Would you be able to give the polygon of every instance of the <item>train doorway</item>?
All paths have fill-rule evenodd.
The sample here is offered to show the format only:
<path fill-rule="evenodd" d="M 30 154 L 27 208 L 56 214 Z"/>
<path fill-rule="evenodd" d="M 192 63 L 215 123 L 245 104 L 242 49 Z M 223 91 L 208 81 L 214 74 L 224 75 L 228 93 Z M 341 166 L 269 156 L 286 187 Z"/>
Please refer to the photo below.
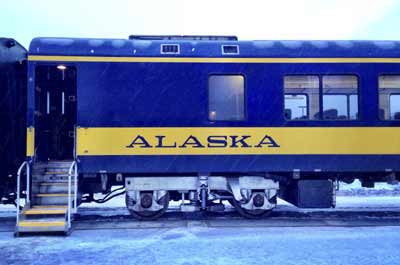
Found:
<path fill-rule="evenodd" d="M 38 161 L 59 160 L 72 160 L 74 156 L 75 130 L 76 120 L 76 97 L 77 87 L 76 68 L 71 66 L 59 65 L 54 65 L 50 66 L 37 66 L 35 73 L 35 129 L 36 157 Z"/>

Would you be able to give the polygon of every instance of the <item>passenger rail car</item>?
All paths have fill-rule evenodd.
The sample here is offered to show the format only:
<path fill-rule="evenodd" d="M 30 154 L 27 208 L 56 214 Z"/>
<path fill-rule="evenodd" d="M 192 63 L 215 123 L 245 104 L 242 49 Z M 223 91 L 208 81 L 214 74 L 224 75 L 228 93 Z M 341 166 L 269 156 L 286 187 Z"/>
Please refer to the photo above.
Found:
<path fill-rule="evenodd" d="M 170 200 L 182 200 L 181 209 L 186 212 L 201 209 L 222 209 L 220 201 L 229 200 L 244 216 L 257 217 L 269 212 L 276 204 L 276 197 L 280 196 L 300 207 L 333 207 L 335 180 L 350 181 L 357 177 L 367 186 L 377 181 L 397 181 L 400 164 L 400 42 L 342 41 L 239 41 L 234 37 L 131 36 L 129 40 L 109 39 L 35 38 L 30 45 L 28 64 L 28 139 L 27 156 L 35 163 L 56 160 L 78 161 L 79 192 L 86 195 L 81 200 L 88 201 L 94 192 L 102 191 L 107 193 L 113 185 L 125 185 L 127 206 L 133 215 L 139 218 L 155 218 L 166 210 Z"/>
<path fill-rule="evenodd" d="M 26 63 L 27 51 L 17 42 L 13 39 L 7 38 L 0 38 L 0 203 L 14 203 L 15 195 L 15 175 L 19 165 L 25 158 L 26 106 Z"/>

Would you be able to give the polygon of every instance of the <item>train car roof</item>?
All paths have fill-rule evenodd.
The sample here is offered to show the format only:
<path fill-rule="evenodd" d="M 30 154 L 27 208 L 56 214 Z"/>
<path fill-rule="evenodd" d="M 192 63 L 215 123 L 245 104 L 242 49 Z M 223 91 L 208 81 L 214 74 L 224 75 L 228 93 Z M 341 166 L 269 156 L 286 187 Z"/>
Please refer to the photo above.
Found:
<path fill-rule="evenodd" d="M 400 57 L 400 41 L 348 41 L 342 40 L 338 41 L 330 40 L 325 41 L 317 40 L 313 41 L 277 40 L 269 40 L 265 41 L 261 40 L 247 41 L 228 40 L 221 39 L 215 40 L 165 39 L 113 39 L 67 38 L 36 38 L 30 43 L 29 54 L 34 55 L 87 56 L 110 56 L 133 57 L 158 57 L 162 56 L 171 57 L 258 57 L 278 57 L 287 58 L 311 57 L 354 58 L 358 57 L 385 58 L 396 58 Z M 179 44 L 179 52 L 175 54 L 167 53 L 162 53 L 161 44 Z M 223 53 L 223 45 L 233 46 L 237 46 L 237 54 L 227 53 Z"/>

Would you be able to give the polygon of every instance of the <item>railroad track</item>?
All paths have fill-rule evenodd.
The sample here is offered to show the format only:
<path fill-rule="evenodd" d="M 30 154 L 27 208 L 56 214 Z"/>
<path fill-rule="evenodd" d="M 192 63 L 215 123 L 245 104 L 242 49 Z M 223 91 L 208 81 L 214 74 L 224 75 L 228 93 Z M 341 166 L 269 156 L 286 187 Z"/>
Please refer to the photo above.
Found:
<path fill-rule="evenodd" d="M 221 227 L 239 227 L 243 228 L 266 227 L 359 227 L 382 226 L 400 226 L 400 208 L 346 208 L 323 210 L 302 210 L 290 207 L 278 207 L 270 216 L 261 219 L 253 220 L 245 219 L 239 216 L 232 208 L 223 213 L 212 213 L 206 212 L 184 213 L 176 211 L 173 209 L 169 211 L 160 219 L 153 221 L 140 221 L 133 219 L 125 208 L 87 208 L 81 207 L 73 223 L 73 230 L 90 230 L 113 229 L 155 229 L 159 228 L 196 227 L 223 228 Z M 0 217 L 0 232 L 10 232 L 14 231 L 15 221 L 12 216 Z"/>

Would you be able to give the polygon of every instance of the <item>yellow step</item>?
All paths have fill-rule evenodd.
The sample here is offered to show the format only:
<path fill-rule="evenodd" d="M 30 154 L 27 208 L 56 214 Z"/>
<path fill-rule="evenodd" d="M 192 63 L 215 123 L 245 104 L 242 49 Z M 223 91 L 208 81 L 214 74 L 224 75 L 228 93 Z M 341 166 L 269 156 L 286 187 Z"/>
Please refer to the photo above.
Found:
<path fill-rule="evenodd" d="M 18 225 L 18 226 L 23 227 L 50 227 L 61 226 L 65 226 L 65 221 L 34 221 L 20 221 Z"/>
<path fill-rule="evenodd" d="M 48 175 L 67 175 L 70 173 L 67 171 L 47 171 L 43 174 Z"/>
<path fill-rule="evenodd" d="M 61 208 L 68 208 L 68 206 L 66 205 L 35 205 L 31 207 L 36 209 L 49 208 L 56 208 L 54 209 Z"/>
<path fill-rule="evenodd" d="M 50 193 L 48 194 L 37 194 L 34 196 L 39 197 L 68 197 L 68 194 L 64 194 L 58 193 L 50 194 Z M 71 192 L 71 196 L 73 195 Z"/>
<path fill-rule="evenodd" d="M 45 182 L 41 183 L 38 185 L 45 186 L 55 186 L 53 185 L 60 186 L 67 186 L 68 184 L 68 182 L 61 182 L 47 183 L 43 183 Z"/>
<path fill-rule="evenodd" d="M 51 209 L 53 208 L 48 209 L 42 208 L 44 209 L 29 209 L 23 212 L 23 214 L 28 215 L 43 215 L 60 214 L 65 214 L 67 210 L 66 208 L 60 209 Z"/>

